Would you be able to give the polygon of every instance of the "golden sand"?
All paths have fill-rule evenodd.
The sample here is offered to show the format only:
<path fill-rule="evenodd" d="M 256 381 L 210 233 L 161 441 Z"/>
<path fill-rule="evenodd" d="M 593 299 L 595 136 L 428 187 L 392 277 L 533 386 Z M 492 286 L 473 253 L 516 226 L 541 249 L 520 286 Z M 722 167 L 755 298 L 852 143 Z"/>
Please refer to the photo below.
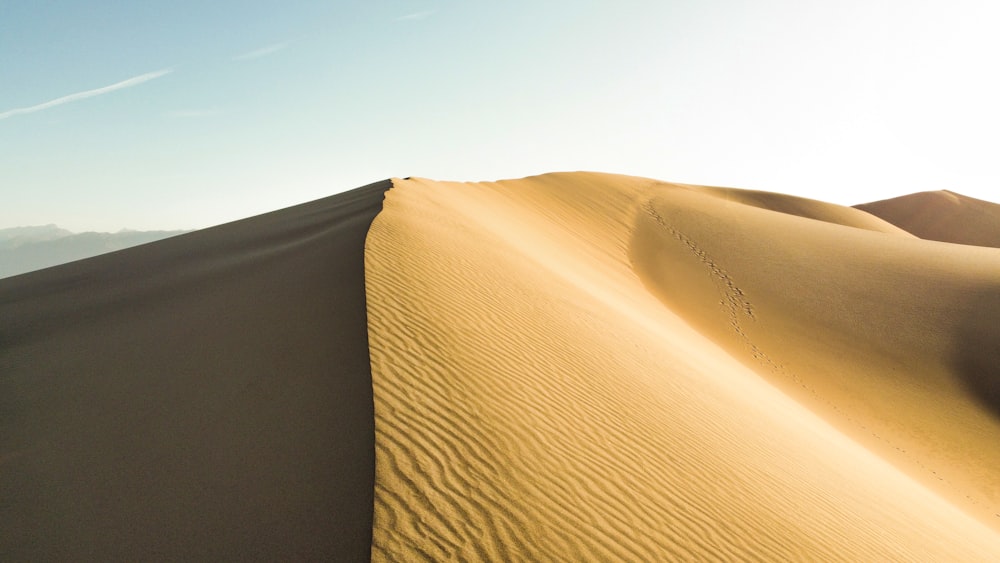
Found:
<path fill-rule="evenodd" d="M 1000 234 L 998 206 L 948 192 L 903 197 L 856 208 L 764 192 L 694 186 L 594 173 L 566 173 L 492 183 L 451 183 L 417 179 L 385 182 L 291 208 L 112 254 L 0 280 L 0 560 L 107 560 L 650 561 L 693 560 L 998 561 L 1000 552 L 1000 251 L 979 237 Z"/>
<path fill-rule="evenodd" d="M 1000 536 L 988 525 L 997 506 L 996 423 L 989 394 L 970 382 L 994 356 L 969 334 L 991 334 L 1000 272 L 998 251 L 920 240 L 862 211 L 777 195 L 670 184 L 629 177 L 574 172 L 479 185 L 397 179 L 366 239 L 365 269 L 376 428 L 376 477 L 373 560 L 608 560 L 631 561 L 724 559 L 799 560 L 994 560 L 1000 556 Z"/>
<path fill-rule="evenodd" d="M 1000 247 L 1000 204 L 984 201 L 946 190 L 922 192 L 855 206 L 899 227 L 921 238 L 970 245 Z"/>

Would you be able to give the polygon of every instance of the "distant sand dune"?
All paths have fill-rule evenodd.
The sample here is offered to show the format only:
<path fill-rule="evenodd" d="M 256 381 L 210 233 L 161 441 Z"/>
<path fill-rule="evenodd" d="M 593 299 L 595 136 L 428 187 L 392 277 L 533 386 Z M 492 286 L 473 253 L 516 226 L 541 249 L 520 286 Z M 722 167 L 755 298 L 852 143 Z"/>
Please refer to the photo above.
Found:
<path fill-rule="evenodd" d="M 775 202 L 723 204 L 723 192 L 626 177 L 579 173 L 547 175 L 518 181 L 472 184 L 397 179 L 367 238 L 366 279 L 376 418 L 376 484 L 372 556 L 376 560 L 651 560 L 723 558 L 850 560 L 990 560 L 1000 556 L 1000 537 L 914 480 L 931 481 L 920 469 L 901 463 L 908 476 L 802 407 L 808 405 L 856 438 L 862 426 L 909 439 L 913 462 L 948 471 L 955 480 L 934 489 L 952 497 L 973 493 L 981 506 L 996 506 L 987 489 L 997 481 L 993 453 L 975 451 L 995 439 L 996 420 L 967 396 L 953 365 L 962 323 L 979 322 L 949 308 L 963 301 L 968 285 L 989 288 L 1000 264 L 992 250 L 968 249 L 955 254 L 850 209 L 778 200 L 798 213 L 770 211 Z M 797 403 L 757 376 L 758 372 L 803 402 Z M 903 282 L 920 273 L 915 290 Z M 819 385 L 836 368 L 844 373 Z"/>
<path fill-rule="evenodd" d="M 695 191 L 711 195 L 730 203 L 737 203 L 777 212 L 836 224 L 892 234 L 907 235 L 906 231 L 868 213 L 860 213 L 855 209 L 810 199 L 782 194 L 752 190 L 698 186 L 683 186 Z M 679 187 L 682 185 L 672 184 Z"/>
<path fill-rule="evenodd" d="M 979 246 L 1000 247 L 1000 204 L 980 200 L 945 190 L 922 192 L 855 206 L 924 239 Z"/>

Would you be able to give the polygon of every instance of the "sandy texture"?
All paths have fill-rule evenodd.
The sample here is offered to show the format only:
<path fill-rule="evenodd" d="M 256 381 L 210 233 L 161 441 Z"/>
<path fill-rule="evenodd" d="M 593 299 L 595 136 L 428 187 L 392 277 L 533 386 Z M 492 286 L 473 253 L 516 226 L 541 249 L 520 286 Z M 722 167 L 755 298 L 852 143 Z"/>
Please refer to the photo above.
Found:
<path fill-rule="evenodd" d="M 972 245 L 1000 248 L 1000 204 L 976 199 L 946 190 L 922 192 L 855 206 L 924 239 Z"/>
<path fill-rule="evenodd" d="M 837 560 L 996 560 L 1000 555 L 1000 536 L 992 527 L 998 481 L 995 373 L 1000 256 L 995 250 L 924 241 L 857 210 L 771 194 L 669 184 L 637 178 L 576 172 L 480 185 L 397 179 L 368 235 L 365 266 L 376 429 L 374 560 Z"/>
<path fill-rule="evenodd" d="M 363 281 L 363 241 L 388 181 L 296 207 L 96 258 L 0 281 L 0 559 L 45 561 L 366 560 L 370 550 L 373 465 L 373 420 Z"/>
<path fill-rule="evenodd" d="M 648 288 L 676 312 L 732 354 L 849 435 L 993 527 L 1000 528 L 1000 412 L 1000 295 L 1000 250 L 932 242 L 884 230 L 851 228 L 856 209 L 815 202 L 828 210 L 823 223 L 785 214 L 787 196 L 772 194 L 755 207 L 719 203 L 719 190 L 666 188 L 651 196 L 638 219 L 630 253 L 635 269 Z"/>

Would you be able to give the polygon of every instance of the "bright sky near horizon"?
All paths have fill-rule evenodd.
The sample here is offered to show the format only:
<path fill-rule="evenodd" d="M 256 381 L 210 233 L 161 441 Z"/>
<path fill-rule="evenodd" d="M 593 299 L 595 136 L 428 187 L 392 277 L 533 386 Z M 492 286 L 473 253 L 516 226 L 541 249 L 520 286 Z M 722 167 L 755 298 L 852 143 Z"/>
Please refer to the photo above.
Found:
<path fill-rule="evenodd" d="M 490 180 L 566 170 L 597 170 L 683 182 L 777 191 L 844 204 L 860 203 L 924 190 L 947 189 L 982 199 L 1000 200 L 1000 82 L 996 69 L 1000 46 L 1000 3 L 989 0 L 687 0 L 681 1 L 537 0 L 195 1 L 5 0 L 0 11 L 0 227 L 54 223 L 71 230 L 173 229 L 205 227 L 307 201 L 392 176 L 420 176 L 446 180 Z"/>

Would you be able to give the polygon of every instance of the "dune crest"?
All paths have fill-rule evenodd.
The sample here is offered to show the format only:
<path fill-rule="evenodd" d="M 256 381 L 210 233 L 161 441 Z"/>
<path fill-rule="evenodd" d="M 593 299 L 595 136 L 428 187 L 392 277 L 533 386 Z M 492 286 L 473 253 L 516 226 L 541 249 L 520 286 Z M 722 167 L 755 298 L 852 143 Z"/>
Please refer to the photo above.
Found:
<path fill-rule="evenodd" d="M 867 212 L 924 239 L 970 245 L 1000 248 L 1000 204 L 977 199 L 947 190 L 939 190 L 912 194 L 880 201 L 856 205 L 856 208 Z"/>
<path fill-rule="evenodd" d="M 913 237 L 908 232 L 871 214 L 852 208 L 806 198 L 764 191 L 702 186 L 687 186 L 692 190 L 719 198 L 731 203 L 747 205 L 763 209 L 840 225 L 886 233 Z"/>
<path fill-rule="evenodd" d="M 397 179 L 367 237 L 365 263 L 376 436 L 375 508 L 372 552 L 373 560 L 682 560 L 721 558 L 856 560 L 995 559 L 1000 553 L 1000 536 L 820 418 L 810 409 L 829 402 L 867 417 L 886 401 L 854 408 L 865 399 L 846 377 L 827 390 L 800 373 L 857 345 L 860 365 L 874 361 L 878 391 L 909 378 L 880 379 L 884 367 L 892 374 L 894 345 L 927 347 L 913 363 L 934 362 L 911 386 L 954 395 L 966 418 L 993 433 L 992 420 L 948 376 L 957 345 L 949 332 L 903 325 L 899 334 L 884 333 L 920 303 L 900 296 L 875 311 L 877 322 L 858 335 L 847 330 L 858 310 L 838 310 L 873 288 L 888 300 L 915 268 L 938 264 L 924 284 L 951 279 L 950 268 L 976 258 L 991 262 L 981 270 L 962 270 L 958 287 L 993 280 L 992 253 L 950 258 L 943 251 L 923 257 L 928 244 L 852 210 L 743 194 L 758 205 L 723 192 L 623 176 L 573 172 L 479 185 Z M 889 251 L 887 276 L 853 286 L 842 262 L 859 253 L 857 265 L 886 268 L 872 249 Z M 938 298 L 924 320 L 939 322 L 960 291 Z M 829 277 L 837 291 L 807 308 L 809 292 Z M 780 296 L 793 290 L 806 293 L 788 305 Z M 993 477 L 962 476 L 966 483 L 992 482 Z M 801 338 L 787 345 L 780 339 L 798 333 Z"/>

